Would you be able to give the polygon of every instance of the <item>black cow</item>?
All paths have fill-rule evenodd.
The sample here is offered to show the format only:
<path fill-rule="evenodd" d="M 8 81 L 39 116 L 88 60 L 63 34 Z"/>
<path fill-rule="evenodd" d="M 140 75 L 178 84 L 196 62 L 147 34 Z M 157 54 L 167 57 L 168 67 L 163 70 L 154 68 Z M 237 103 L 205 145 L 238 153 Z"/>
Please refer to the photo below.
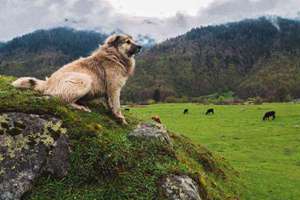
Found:
<path fill-rule="evenodd" d="M 214 114 L 214 110 L 215 109 L 211 108 L 207 110 L 205 114 L 207 115 L 212 114 Z"/>
<path fill-rule="evenodd" d="M 183 115 L 184 114 L 188 114 L 189 110 L 188 109 L 184 109 Z"/>
<path fill-rule="evenodd" d="M 268 121 L 271 116 L 273 121 L 276 117 L 275 115 L 275 111 L 268 111 L 270 112 L 266 112 L 263 117 L 263 120 L 267 120 L 268 118 Z"/>
<path fill-rule="evenodd" d="M 125 111 L 130 111 L 130 109 L 129 108 L 125 108 Z"/>

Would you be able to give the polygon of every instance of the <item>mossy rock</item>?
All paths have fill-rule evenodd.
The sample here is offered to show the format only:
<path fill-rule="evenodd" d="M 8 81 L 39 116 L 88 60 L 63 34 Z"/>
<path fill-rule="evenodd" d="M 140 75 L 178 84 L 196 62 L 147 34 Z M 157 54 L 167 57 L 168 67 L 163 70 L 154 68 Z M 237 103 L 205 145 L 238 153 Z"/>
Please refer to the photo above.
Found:
<path fill-rule="evenodd" d="M 50 120 L 54 128 L 47 129 L 47 133 L 55 142 L 60 136 L 61 132 L 67 136 L 71 152 L 69 156 L 69 166 L 67 174 L 62 178 L 51 173 L 43 173 L 33 180 L 33 185 L 21 198 L 26 199 L 41 199 L 45 200 L 60 199 L 138 199 L 173 199 L 163 190 L 164 180 L 168 177 L 188 177 L 186 182 L 196 184 L 190 188 L 195 188 L 202 200 L 230 199 L 238 199 L 239 195 L 240 183 L 238 175 L 222 158 L 214 155 L 202 146 L 192 144 L 190 140 L 182 136 L 168 132 L 168 141 L 164 140 L 146 139 L 128 136 L 142 122 L 132 117 L 129 112 L 125 115 L 130 125 L 126 126 L 119 125 L 102 105 L 94 104 L 88 105 L 92 110 L 91 114 L 75 110 L 54 98 L 45 98 L 35 92 L 28 90 L 18 90 L 9 85 L 15 79 L 11 77 L 0 76 L 0 113 L 21 113 L 28 115 L 33 114 L 42 117 L 47 116 L 62 122 L 57 127 L 55 121 Z M 12 138 L 22 133 L 26 126 L 22 126 L 22 122 L 14 122 L 16 130 L 11 129 Z M 10 128 L 9 122 L 5 119 L 0 121 L 6 130 Z M 7 131 L 0 131 L 0 135 L 7 134 Z M 51 141 L 48 146 L 51 151 Z M 48 161 L 42 165 L 48 165 Z M 44 170 L 48 172 L 52 170 Z"/>
<path fill-rule="evenodd" d="M 9 200 L 20 199 L 26 191 L 29 191 L 32 187 L 32 183 L 45 172 L 50 173 L 53 177 L 62 178 L 67 175 L 68 170 L 70 167 L 69 158 L 70 154 L 69 143 L 66 129 L 61 127 L 62 121 L 56 118 L 45 115 L 28 114 L 15 112 L 0 113 L 0 128 L 1 132 L 0 139 L 0 151 L 1 155 L 0 162 L 0 199 Z"/>

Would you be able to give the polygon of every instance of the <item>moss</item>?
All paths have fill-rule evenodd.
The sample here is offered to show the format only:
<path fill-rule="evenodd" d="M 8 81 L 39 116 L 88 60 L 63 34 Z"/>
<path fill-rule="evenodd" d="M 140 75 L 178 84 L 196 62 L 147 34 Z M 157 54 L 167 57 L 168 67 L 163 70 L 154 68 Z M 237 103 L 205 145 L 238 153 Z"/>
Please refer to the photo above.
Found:
<path fill-rule="evenodd" d="M 223 160 L 213 156 L 206 149 L 192 145 L 189 140 L 172 134 L 173 147 L 156 141 L 148 141 L 137 139 L 129 139 L 128 134 L 140 121 L 131 116 L 130 113 L 125 113 L 129 126 L 120 126 L 102 105 L 94 102 L 89 106 L 93 112 L 87 113 L 75 110 L 64 104 L 55 98 L 46 99 L 41 97 L 39 93 L 28 90 L 18 90 L 9 85 L 15 78 L 0 76 L 0 111 L 16 111 L 28 113 L 49 114 L 63 120 L 57 123 L 46 123 L 43 133 L 33 133 L 22 139 L 23 143 L 15 144 L 12 136 L 5 143 L 12 146 L 24 147 L 42 142 L 47 145 L 53 145 L 53 139 L 61 134 L 68 134 L 71 141 L 72 152 L 70 161 L 71 167 L 68 176 L 61 181 L 47 176 L 41 177 L 34 186 L 31 192 L 26 195 L 25 199 L 141 199 L 163 199 L 158 190 L 159 179 L 167 175 L 173 173 L 188 174 L 200 185 L 203 199 L 224 199 L 238 195 L 233 186 L 237 181 L 233 178 L 220 179 L 217 169 L 221 169 L 226 177 L 236 176 Z M 209 161 L 205 161 L 212 169 L 207 168 L 199 155 L 206 155 Z M 7 123 L 6 118 L 2 116 L 0 122 Z M 16 126 L 21 129 L 22 123 Z"/>
<path fill-rule="evenodd" d="M 3 154 L 2 156 L 0 153 L 0 162 L 4 160 Z"/>
<path fill-rule="evenodd" d="M 4 136 L 4 141 L 0 145 L 4 147 L 7 147 L 8 154 L 10 158 L 14 158 L 18 152 L 19 152 L 23 149 L 28 149 L 27 143 L 29 142 L 28 138 L 23 136 L 22 134 L 15 137 L 8 135 L 5 138 Z"/>
<path fill-rule="evenodd" d="M 10 158 L 15 158 L 16 155 L 24 149 L 28 150 L 30 145 L 34 145 L 39 143 L 43 143 L 47 148 L 54 144 L 54 139 L 53 135 L 66 134 L 67 129 L 62 127 L 62 120 L 55 123 L 51 121 L 46 122 L 44 126 L 43 132 L 39 133 L 22 134 L 23 130 L 27 126 L 21 121 L 17 121 L 17 122 L 12 119 L 6 114 L 0 114 L 1 128 L 2 132 L 7 134 L 2 138 L 3 140 L 0 145 L 6 149 Z"/>

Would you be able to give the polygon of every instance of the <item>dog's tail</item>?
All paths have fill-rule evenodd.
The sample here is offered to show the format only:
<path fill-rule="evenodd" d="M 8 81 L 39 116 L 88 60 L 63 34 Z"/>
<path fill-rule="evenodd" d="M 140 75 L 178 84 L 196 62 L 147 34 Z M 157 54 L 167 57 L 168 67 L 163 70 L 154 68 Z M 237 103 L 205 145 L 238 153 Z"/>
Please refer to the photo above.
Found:
<path fill-rule="evenodd" d="M 47 80 L 46 81 L 37 79 L 38 78 L 28 77 L 22 77 L 16 80 L 17 81 L 12 82 L 12 86 L 13 86 L 17 88 L 21 88 L 25 89 L 26 88 L 31 89 L 42 92 L 44 91 L 46 86 Z"/>

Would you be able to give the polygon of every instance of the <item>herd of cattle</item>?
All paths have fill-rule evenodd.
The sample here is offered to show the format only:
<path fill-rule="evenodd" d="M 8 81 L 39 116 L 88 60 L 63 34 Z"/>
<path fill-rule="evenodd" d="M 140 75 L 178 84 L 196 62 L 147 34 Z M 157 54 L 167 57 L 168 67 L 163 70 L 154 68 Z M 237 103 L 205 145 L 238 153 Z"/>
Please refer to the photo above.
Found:
<path fill-rule="evenodd" d="M 275 111 L 269 111 L 265 113 L 262 119 L 264 120 L 262 121 L 269 120 L 271 117 L 273 121 L 276 117 L 276 115 Z M 213 115 L 215 112 L 213 108 L 209 108 L 205 113 L 205 115 Z M 159 116 L 157 115 L 150 118 L 152 119 L 152 120 L 158 123 L 161 123 L 161 120 Z M 189 113 L 189 110 L 188 109 L 184 109 L 183 113 L 184 115 Z M 127 111 L 130 111 L 130 109 L 128 108 L 124 109 Z"/>

